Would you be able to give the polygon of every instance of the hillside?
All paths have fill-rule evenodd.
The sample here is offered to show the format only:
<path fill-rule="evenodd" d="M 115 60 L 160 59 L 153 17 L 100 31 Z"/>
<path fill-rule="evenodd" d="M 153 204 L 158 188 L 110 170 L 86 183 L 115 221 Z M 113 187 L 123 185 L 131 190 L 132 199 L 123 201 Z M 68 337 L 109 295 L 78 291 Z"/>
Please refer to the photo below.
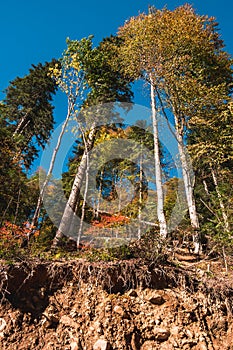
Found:
<path fill-rule="evenodd" d="M 198 350 L 233 349 L 233 326 L 232 315 L 233 277 L 232 260 L 228 256 L 228 272 L 226 273 L 223 262 L 219 259 L 196 260 L 194 256 L 188 255 L 180 254 L 161 263 L 146 262 L 141 259 L 133 259 L 108 262 L 101 261 L 91 262 L 83 258 L 77 259 L 49 261 L 36 259 L 19 261 L 9 264 L 2 260 L 1 265 L 0 347 L 5 350 L 20 350 L 33 349 L 53 350 L 58 349 L 77 350 L 118 349 L 116 350 L 189 349 Z"/>

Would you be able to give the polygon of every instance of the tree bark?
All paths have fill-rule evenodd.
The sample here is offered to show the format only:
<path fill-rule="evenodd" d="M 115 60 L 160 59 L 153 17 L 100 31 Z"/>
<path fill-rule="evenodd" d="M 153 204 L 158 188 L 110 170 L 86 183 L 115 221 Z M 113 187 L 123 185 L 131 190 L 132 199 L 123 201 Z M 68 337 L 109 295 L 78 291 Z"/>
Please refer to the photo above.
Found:
<path fill-rule="evenodd" d="M 79 228 L 77 238 L 77 248 L 79 248 L 81 235 L 82 235 L 83 224 L 85 215 L 85 208 L 87 196 L 89 179 L 89 155 L 87 145 L 87 143 L 85 139 L 85 135 L 83 133 L 83 137 L 85 145 L 85 151 L 87 155 L 86 164 L 85 181 L 85 187 L 83 199 L 82 210 L 81 215 Z"/>
<path fill-rule="evenodd" d="M 229 223 L 228 218 L 225 207 L 220 190 L 219 189 L 218 181 L 217 179 L 217 175 L 215 171 L 212 166 L 210 166 L 212 178 L 213 178 L 213 182 L 215 186 L 215 188 L 219 202 L 220 208 L 221 208 L 222 216 L 224 223 L 224 228 L 225 232 L 230 232 L 230 227 Z"/>
<path fill-rule="evenodd" d="M 176 131 L 176 135 L 178 143 L 178 148 L 181 162 L 183 179 L 184 183 L 186 197 L 191 225 L 194 231 L 193 237 L 194 249 L 194 253 L 196 254 L 200 253 L 201 249 L 201 245 L 199 231 L 199 221 L 197 213 L 195 200 L 193 190 L 189 165 L 187 159 L 185 148 L 183 141 L 182 133 L 179 129 L 179 125 L 177 116 L 174 114 L 175 119 Z"/>
<path fill-rule="evenodd" d="M 142 197 L 143 199 L 142 186 L 143 177 L 142 166 L 142 142 L 141 140 L 140 150 L 140 154 L 139 171 L 139 198 L 138 215 L 138 239 L 142 238 L 141 237 L 141 233 L 142 215 Z"/>
<path fill-rule="evenodd" d="M 69 198 L 66 204 L 61 221 L 55 236 L 53 242 L 52 246 L 55 247 L 59 245 L 59 243 L 64 236 L 64 235 L 69 236 L 73 236 L 76 232 L 70 232 L 71 225 L 74 218 L 73 218 L 78 200 L 83 179 L 85 174 L 87 163 L 88 152 L 90 152 L 93 147 L 96 131 L 95 126 L 94 122 L 89 133 L 87 141 L 87 151 L 84 152 L 75 177 Z"/>
<path fill-rule="evenodd" d="M 61 132 L 60 132 L 55 149 L 54 149 L 50 163 L 49 169 L 47 173 L 46 177 L 41 188 L 39 197 L 37 203 L 36 209 L 31 223 L 31 227 L 30 231 L 28 235 L 29 240 L 31 236 L 33 231 L 33 228 L 37 225 L 40 213 L 40 211 L 44 196 L 46 188 L 50 179 L 53 170 L 57 155 L 58 152 L 61 144 L 62 138 L 64 134 L 69 120 L 73 112 L 75 104 L 74 104 L 73 100 L 68 102 L 68 109 L 66 118 L 62 126 Z"/>
<path fill-rule="evenodd" d="M 23 131 L 29 123 L 31 121 L 29 120 L 28 122 L 28 118 L 29 114 L 32 110 L 31 108 L 21 119 L 18 124 L 13 134 L 13 137 L 17 135 L 23 134 L 22 133 Z"/>
<path fill-rule="evenodd" d="M 95 211 L 95 218 L 97 218 L 98 220 L 99 216 L 100 206 L 100 202 L 102 194 L 102 187 L 103 179 L 104 169 L 102 169 L 100 175 L 100 188 L 99 186 L 97 201 Z"/>
<path fill-rule="evenodd" d="M 160 228 L 160 232 L 161 236 L 165 238 L 167 235 L 167 225 L 164 212 L 164 199 L 162 181 L 162 175 L 160 157 L 159 147 L 158 128 L 157 120 L 156 115 L 156 111 L 155 96 L 152 76 L 150 75 L 151 98 L 152 118 L 154 142 L 154 150 L 155 172 L 156 178 L 157 200 L 157 214 Z"/>

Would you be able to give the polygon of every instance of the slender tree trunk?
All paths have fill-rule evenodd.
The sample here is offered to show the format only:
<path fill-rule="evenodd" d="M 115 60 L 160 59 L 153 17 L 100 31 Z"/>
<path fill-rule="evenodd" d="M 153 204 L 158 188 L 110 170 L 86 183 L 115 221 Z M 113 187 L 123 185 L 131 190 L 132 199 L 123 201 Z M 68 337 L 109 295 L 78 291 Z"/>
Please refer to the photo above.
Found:
<path fill-rule="evenodd" d="M 27 121 L 29 113 L 33 110 L 31 108 L 21 119 L 18 124 L 13 134 L 13 137 L 17 135 L 23 134 L 22 133 L 23 131 L 29 123 L 30 121 L 31 120 Z"/>
<path fill-rule="evenodd" d="M 40 211 L 44 196 L 46 188 L 50 179 L 54 166 L 57 155 L 58 152 L 61 144 L 62 138 L 64 134 L 69 120 L 73 112 L 74 108 L 75 105 L 73 101 L 69 101 L 68 104 L 68 109 L 66 118 L 62 126 L 61 132 L 60 132 L 55 149 L 54 149 L 50 163 L 49 169 L 40 191 L 40 195 L 39 195 L 35 212 L 31 223 L 31 227 L 30 231 L 28 235 L 29 240 L 31 236 L 33 231 L 33 228 L 37 225 L 40 213 Z"/>
<path fill-rule="evenodd" d="M 216 192 L 218 197 L 220 208 L 221 208 L 222 216 L 224 223 L 224 228 L 225 232 L 229 232 L 230 231 L 230 227 L 229 223 L 228 218 L 225 207 L 220 190 L 219 189 L 218 181 L 217 179 L 217 175 L 215 171 L 212 166 L 210 166 L 212 178 L 213 178 L 213 184 L 214 182 Z"/>
<path fill-rule="evenodd" d="M 77 239 L 77 248 L 79 248 L 81 235 L 82 233 L 83 225 L 85 214 L 85 208 L 87 196 L 89 180 L 89 155 L 87 147 L 87 145 L 86 140 L 85 142 L 85 151 L 87 155 L 86 163 L 87 163 L 86 167 L 85 178 L 85 187 L 83 199 L 82 210 L 81 215 L 80 222 Z M 84 140 L 85 140 L 85 136 L 83 133 L 83 136 Z"/>
<path fill-rule="evenodd" d="M 17 202 L 15 214 L 14 220 L 14 224 L 16 224 L 17 219 L 19 210 L 20 202 L 21 188 L 19 188 Z"/>
<path fill-rule="evenodd" d="M 193 238 L 194 248 L 194 253 L 197 254 L 201 251 L 201 245 L 199 231 L 199 221 L 197 213 L 195 200 L 194 196 L 192 183 L 191 179 L 190 170 L 186 155 L 185 148 L 183 141 L 182 133 L 179 130 L 179 125 L 177 116 L 174 113 L 175 119 L 176 129 L 177 135 L 176 135 L 178 143 L 178 148 L 180 156 L 182 168 L 183 179 L 184 183 L 185 191 L 188 207 L 189 215 L 191 223 L 191 225 L 194 230 Z"/>
<path fill-rule="evenodd" d="M 6 214 L 10 206 L 12 201 L 13 201 L 13 197 L 12 196 L 8 202 L 6 209 L 5 209 L 1 218 L 0 225 L 2 225 L 4 221 Z"/>
<path fill-rule="evenodd" d="M 118 194 L 118 200 L 119 198 L 118 203 L 118 210 L 119 214 L 121 212 L 122 200 L 122 177 L 120 173 L 120 179 L 119 183 L 120 183 Z"/>
<path fill-rule="evenodd" d="M 162 175 L 160 157 L 159 147 L 158 128 L 156 114 L 155 94 L 154 92 L 153 79 L 151 75 L 150 76 L 151 97 L 152 119 L 153 128 L 154 140 L 154 149 L 155 171 L 156 178 L 157 200 L 157 214 L 160 228 L 160 232 L 161 236 L 165 238 L 167 235 L 167 225 L 164 212 L 164 199 L 162 183 Z"/>
<path fill-rule="evenodd" d="M 210 194 L 208 188 L 207 183 L 204 179 L 202 182 L 203 182 L 203 186 L 206 193 L 209 198 Z"/>
<path fill-rule="evenodd" d="M 95 212 L 95 218 L 99 218 L 100 202 L 101 197 L 102 193 L 102 189 L 103 179 L 104 169 L 102 169 L 100 175 L 100 187 L 98 193 L 97 202 Z"/>
<path fill-rule="evenodd" d="M 76 207 L 78 200 L 81 187 L 84 176 L 86 170 L 88 153 L 93 147 L 95 135 L 96 132 L 95 127 L 95 122 L 92 126 L 88 136 L 87 144 L 87 148 L 88 152 L 84 152 L 75 177 L 69 198 L 66 204 L 61 221 L 53 241 L 53 247 L 56 247 L 64 236 L 64 235 L 71 236 L 75 233 L 70 231 L 71 225 L 73 220 L 72 219 L 75 212 Z"/>
<path fill-rule="evenodd" d="M 141 237 L 141 233 L 142 215 L 142 183 L 143 179 L 142 164 L 142 140 L 141 142 L 140 158 L 139 167 L 139 198 L 138 215 L 138 239 L 142 238 Z"/>

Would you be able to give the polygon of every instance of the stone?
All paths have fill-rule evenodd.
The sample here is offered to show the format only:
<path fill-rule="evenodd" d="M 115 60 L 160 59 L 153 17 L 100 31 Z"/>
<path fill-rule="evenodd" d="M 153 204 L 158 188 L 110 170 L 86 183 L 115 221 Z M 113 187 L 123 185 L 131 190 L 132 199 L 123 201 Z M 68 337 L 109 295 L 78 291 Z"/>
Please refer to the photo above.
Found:
<path fill-rule="evenodd" d="M 93 350 L 109 350 L 110 348 L 110 344 L 107 340 L 103 339 L 98 339 L 95 343 L 93 347 Z"/>
<path fill-rule="evenodd" d="M 132 289 L 127 293 L 128 296 L 133 297 L 137 297 L 138 295 L 136 291 Z"/>
<path fill-rule="evenodd" d="M 123 308 L 120 306 L 116 305 L 113 310 L 114 312 L 122 316 L 124 316 L 125 312 Z"/>
<path fill-rule="evenodd" d="M 165 304 L 165 302 L 164 298 L 160 295 L 156 295 L 154 296 L 149 299 L 149 302 L 155 305 L 162 305 L 164 302 Z"/>
<path fill-rule="evenodd" d="M 133 333 L 131 341 L 131 344 L 132 350 L 140 350 L 140 335 L 136 333 Z"/>
<path fill-rule="evenodd" d="M 0 318 L 0 332 L 2 332 L 5 328 L 7 324 L 4 318 Z"/>
<path fill-rule="evenodd" d="M 158 348 L 158 343 L 154 341 L 146 341 L 146 343 L 145 341 L 140 349 L 141 350 L 157 350 Z"/>
<path fill-rule="evenodd" d="M 156 339 L 157 340 L 161 341 L 165 341 L 169 338 L 170 334 L 170 331 L 164 328 L 154 328 L 154 332 Z"/>
<path fill-rule="evenodd" d="M 110 303 L 106 305 L 105 308 L 105 312 L 111 312 L 112 307 Z"/>
<path fill-rule="evenodd" d="M 196 348 L 198 350 L 207 350 L 208 349 L 205 342 L 199 342 Z"/>
<path fill-rule="evenodd" d="M 60 323 L 65 324 L 63 325 L 75 328 L 77 327 L 77 323 L 70 317 L 66 315 L 63 315 L 60 320 Z"/>
<path fill-rule="evenodd" d="M 77 342 L 76 341 L 72 341 L 70 344 L 71 350 L 79 350 L 80 348 Z"/>
<path fill-rule="evenodd" d="M 178 335 L 179 333 L 180 335 L 180 327 L 176 326 L 173 326 L 171 329 L 170 333 L 174 336 L 177 337 Z"/>

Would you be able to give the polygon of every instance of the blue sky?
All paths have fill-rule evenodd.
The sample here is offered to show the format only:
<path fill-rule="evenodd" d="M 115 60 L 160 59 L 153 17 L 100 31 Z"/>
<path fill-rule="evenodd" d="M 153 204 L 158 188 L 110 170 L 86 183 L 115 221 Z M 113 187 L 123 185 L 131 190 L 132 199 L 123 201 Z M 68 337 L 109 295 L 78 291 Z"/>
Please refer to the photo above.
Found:
<path fill-rule="evenodd" d="M 3 91 L 8 85 L 10 80 L 13 80 L 17 76 L 21 77 L 27 74 L 31 64 L 37 64 L 41 62 L 49 61 L 53 58 L 59 58 L 66 46 L 65 38 L 78 39 L 94 34 L 94 43 L 97 44 L 102 38 L 116 33 L 119 26 L 123 25 L 126 19 L 136 15 L 141 12 L 145 12 L 148 8 L 148 4 L 156 6 L 158 8 L 163 8 L 166 4 L 169 9 L 173 9 L 178 6 L 183 4 L 187 1 L 175 0 L 120 0 L 116 1 L 98 0 L 68 0 L 64 1 L 58 0 L 42 0 L 38 1 L 32 0 L 1 0 L 0 21 L 1 50 L 0 59 L 0 101 L 4 96 Z M 226 45 L 226 49 L 233 57 L 233 41 L 232 37 L 233 31 L 232 21 L 233 5 L 232 0 L 194 0 L 191 3 L 198 13 L 216 17 L 219 24 L 220 31 L 223 39 Z M 58 94 L 55 100 L 55 119 L 59 124 L 63 119 L 66 112 L 66 101 L 65 96 Z M 142 103 L 142 97 L 137 97 L 136 103 Z"/>
<path fill-rule="evenodd" d="M 182 5 L 186 1 L 170 0 L 166 1 L 162 0 L 120 0 L 116 1 L 98 0 L 69 0 L 65 1 L 57 0 L 42 0 L 38 1 L 28 0 L 11 0 L 7 1 L 1 1 L 0 20 L 1 45 L 0 66 L 0 100 L 5 96 L 1 93 L 8 85 L 10 80 L 14 79 L 17 76 L 23 76 L 27 73 L 32 63 L 36 64 L 40 62 L 50 61 L 53 57 L 58 58 L 66 46 L 65 41 L 67 37 L 74 39 L 79 39 L 93 33 L 95 37 L 94 41 L 96 45 L 103 37 L 116 33 L 118 27 L 123 24 L 125 20 L 132 16 L 136 15 L 140 12 L 147 11 L 148 4 L 154 5 L 158 8 L 162 8 L 165 4 L 170 9 Z M 232 0 L 194 0 L 191 3 L 199 14 L 206 14 L 217 17 L 222 36 L 225 42 L 227 51 L 233 56 L 233 42 L 232 38 L 233 30 L 232 22 L 233 4 Z M 57 108 L 54 115 L 58 120 L 63 118 Z"/>

